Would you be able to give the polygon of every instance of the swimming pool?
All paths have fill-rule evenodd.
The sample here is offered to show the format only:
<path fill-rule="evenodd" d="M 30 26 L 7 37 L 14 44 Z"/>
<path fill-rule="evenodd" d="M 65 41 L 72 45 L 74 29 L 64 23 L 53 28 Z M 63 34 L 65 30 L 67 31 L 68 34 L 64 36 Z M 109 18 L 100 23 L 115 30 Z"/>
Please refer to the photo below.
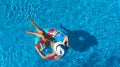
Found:
<path fill-rule="evenodd" d="M 120 67 L 120 37 L 120 0 L 108 0 L 110 1 L 102 0 L 51 0 L 5 0 L 0 0 L 0 52 L 0 67 Z M 33 19 L 40 28 L 56 28 L 66 33 L 69 37 L 70 43 L 69 41 L 70 48 L 67 54 L 63 58 L 58 61 L 54 61 L 44 60 L 40 57 L 34 48 L 34 37 L 36 36 L 24 34 L 27 29 L 34 31 L 36 30 L 33 27 L 30 23 L 30 19 Z"/>

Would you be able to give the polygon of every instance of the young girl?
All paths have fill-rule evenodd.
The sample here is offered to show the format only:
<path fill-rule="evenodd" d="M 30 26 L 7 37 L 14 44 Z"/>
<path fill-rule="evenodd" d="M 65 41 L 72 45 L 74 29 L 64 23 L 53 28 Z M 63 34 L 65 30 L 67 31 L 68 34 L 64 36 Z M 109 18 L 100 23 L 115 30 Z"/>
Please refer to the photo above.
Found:
<path fill-rule="evenodd" d="M 60 42 L 58 42 L 54 43 L 56 42 L 52 42 L 51 41 L 50 46 L 53 50 L 53 52 L 49 54 L 45 55 L 42 55 L 44 54 L 40 51 L 39 50 L 37 45 L 36 44 L 35 48 L 39 54 L 43 59 L 53 57 L 54 55 L 54 59 L 56 59 L 57 60 L 65 54 L 65 49 L 69 48 L 68 47 L 68 36 L 66 36 L 68 35 L 64 36 L 62 41 Z M 41 38 L 44 42 L 46 46 L 48 43 L 49 42 L 53 39 L 45 33 L 42 29 L 38 29 L 40 28 L 35 24 L 33 20 L 30 20 L 31 24 L 34 26 L 37 31 L 38 32 L 34 32 L 27 30 L 26 32 L 27 34 L 31 34 L 35 35 L 39 37 L 41 37 Z"/>

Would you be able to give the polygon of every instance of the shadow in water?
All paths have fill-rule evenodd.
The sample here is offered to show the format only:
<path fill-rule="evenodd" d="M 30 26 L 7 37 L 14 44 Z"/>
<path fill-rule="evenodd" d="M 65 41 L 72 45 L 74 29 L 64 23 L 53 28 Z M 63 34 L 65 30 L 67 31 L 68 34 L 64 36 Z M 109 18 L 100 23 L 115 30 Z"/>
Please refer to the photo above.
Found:
<path fill-rule="evenodd" d="M 66 31 L 69 38 L 69 46 L 76 51 L 83 52 L 87 50 L 91 47 L 98 44 L 98 42 L 96 38 L 94 37 L 96 36 L 91 35 L 87 32 L 83 30 L 79 30 L 73 31 L 67 29 L 61 25 L 59 26 Z"/>

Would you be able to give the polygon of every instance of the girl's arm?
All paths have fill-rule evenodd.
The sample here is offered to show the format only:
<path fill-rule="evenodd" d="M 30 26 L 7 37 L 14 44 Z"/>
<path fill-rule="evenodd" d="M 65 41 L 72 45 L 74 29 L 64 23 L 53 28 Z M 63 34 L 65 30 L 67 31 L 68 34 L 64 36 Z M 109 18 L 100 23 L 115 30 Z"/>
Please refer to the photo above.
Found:
<path fill-rule="evenodd" d="M 54 52 L 50 54 L 46 55 L 43 55 L 42 52 L 39 51 L 36 45 L 35 48 L 41 57 L 44 59 L 54 56 L 55 56 L 55 53 Z"/>

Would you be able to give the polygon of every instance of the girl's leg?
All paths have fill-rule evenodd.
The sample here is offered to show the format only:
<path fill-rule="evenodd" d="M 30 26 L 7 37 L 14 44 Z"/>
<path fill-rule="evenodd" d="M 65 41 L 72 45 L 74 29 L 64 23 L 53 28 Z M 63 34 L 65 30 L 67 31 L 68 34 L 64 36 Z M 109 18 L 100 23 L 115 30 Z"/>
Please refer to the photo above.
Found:
<path fill-rule="evenodd" d="M 30 20 L 31 24 L 35 27 L 38 32 L 39 33 L 43 34 L 43 31 L 35 24 L 33 20 Z"/>
<path fill-rule="evenodd" d="M 45 36 L 39 33 L 33 32 L 32 32 L 28 30 L 25 32 L 28 34 L 32 34 L 38 36 L 42 38 Z"/>
<path fill-rule="evenodd" d="M 32 32 L 27 30 L 26 33 L 31 34 L 33 34 L 39 37 L 41 37 L 44 42 L 46 42 L 50 40 L 46 38 L 45 37 L 44 35 L 40 33 Z"/>

